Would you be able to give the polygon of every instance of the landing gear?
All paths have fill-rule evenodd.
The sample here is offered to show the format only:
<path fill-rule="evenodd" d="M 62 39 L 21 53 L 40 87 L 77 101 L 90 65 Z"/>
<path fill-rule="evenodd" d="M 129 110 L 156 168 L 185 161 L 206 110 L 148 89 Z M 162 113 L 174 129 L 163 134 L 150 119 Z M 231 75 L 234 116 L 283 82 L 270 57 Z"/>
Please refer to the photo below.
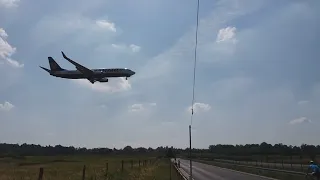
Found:
<path fill-rule="evenodd" d="M 107 78 L 103 78 L 96 81 L 103 83 L 104 82 L 108 82 L 108 79 Z"/>
<path fill-rule="evenodd" d="M 128 77 L 126 77 L 126 80 L 128 80 Z"/>

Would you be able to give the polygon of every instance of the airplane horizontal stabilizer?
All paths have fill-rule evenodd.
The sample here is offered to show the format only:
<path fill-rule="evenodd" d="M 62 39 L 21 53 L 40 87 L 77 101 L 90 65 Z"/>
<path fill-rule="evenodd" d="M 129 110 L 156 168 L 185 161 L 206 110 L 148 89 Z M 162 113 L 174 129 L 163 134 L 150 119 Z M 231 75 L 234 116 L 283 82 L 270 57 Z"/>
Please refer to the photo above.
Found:
<path fill-rule="evenodd" d="M 48 69 L 41 66 L 38 66 L 49 73 L 50 73 L 52 72 Z"/>

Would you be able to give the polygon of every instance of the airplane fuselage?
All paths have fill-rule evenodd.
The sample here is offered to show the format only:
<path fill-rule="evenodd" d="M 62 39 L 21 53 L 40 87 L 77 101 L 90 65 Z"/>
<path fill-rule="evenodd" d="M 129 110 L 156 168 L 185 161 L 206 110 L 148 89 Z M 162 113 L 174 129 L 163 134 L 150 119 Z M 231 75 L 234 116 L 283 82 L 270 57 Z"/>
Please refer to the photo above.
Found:
<path fill-rule="evenodd" d="M 93 73 L 93 77 L 89 77 L 85 74 L 82 73 L 78 70 L 64 70 L 56 71 L 49 73 L 53 76 L 62 78 L 73 79 L 78 79 L 91 78 L 96 79 L 112 77 L 130 77 L 136 73 L 132 71 L 132 70 L 124 68 L 118 68 L 114 69 L 92 69 Z"/>

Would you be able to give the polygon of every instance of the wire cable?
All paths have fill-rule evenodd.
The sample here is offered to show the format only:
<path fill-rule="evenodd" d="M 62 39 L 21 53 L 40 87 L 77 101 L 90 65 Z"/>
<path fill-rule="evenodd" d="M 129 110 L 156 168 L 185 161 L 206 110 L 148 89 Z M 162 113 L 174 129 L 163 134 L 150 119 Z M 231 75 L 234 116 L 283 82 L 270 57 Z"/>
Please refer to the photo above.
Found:
<path fill-rule="evenodd" d="M 196 70 L 197 58 L 197 54 L 198 38 L 198 34 L 199 18 L 199 0 L 197 0 L 197 9 L 196 26 L 196 31 L 195 40 L 194 57 L 194 61 L 193 78 L 193 85 L 192 96 L 191 113 L 191 120 L 190 124 L 192 125 L 194 111 L 195 95 L 195 91 L 196 75 Z"/>

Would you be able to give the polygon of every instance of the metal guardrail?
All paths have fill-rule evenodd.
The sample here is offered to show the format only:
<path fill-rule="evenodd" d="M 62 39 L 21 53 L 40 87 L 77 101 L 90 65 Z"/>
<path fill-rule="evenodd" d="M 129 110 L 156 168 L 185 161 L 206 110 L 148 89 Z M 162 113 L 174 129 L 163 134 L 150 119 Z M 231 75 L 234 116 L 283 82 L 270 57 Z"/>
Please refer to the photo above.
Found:
<path fill-rule="evenodd" d="M 174 166 L 175 168 L 178 173 L 183 180 L 188 180 L 188 178 L 189 177 L 185 176 L 185 174 L 183 174 L 179 168 L 175 165 Z"/>
<path fill-rule="evenodd" d="M 183 180 L 188 180 L 189 179 L 184 172 L 183 174 L 181 170 L 178 166 L 177 166 L 175 162 L 172 160 L 171 162 L 173 165 L 175 169 L 181 178 Z"/>
<path fill-rule="evenodd" d="M 282 173 L 284 173 L 298 175 L 305 175 L 307 174 L 303 172 L 291 171 L 279 169 L 268 168 L 253 166 L 243 165 L 230 163 L 220 162 L 216 162 L 214 163 L 226 164 L 240 167 L 244 167 L 254 169 L 270 171 Z M 204 163 L 211 165 L 215 165 L 210 163 L 209 162 L 211 161 L 195 160 L 196 161 L 203 163 Z"/>

